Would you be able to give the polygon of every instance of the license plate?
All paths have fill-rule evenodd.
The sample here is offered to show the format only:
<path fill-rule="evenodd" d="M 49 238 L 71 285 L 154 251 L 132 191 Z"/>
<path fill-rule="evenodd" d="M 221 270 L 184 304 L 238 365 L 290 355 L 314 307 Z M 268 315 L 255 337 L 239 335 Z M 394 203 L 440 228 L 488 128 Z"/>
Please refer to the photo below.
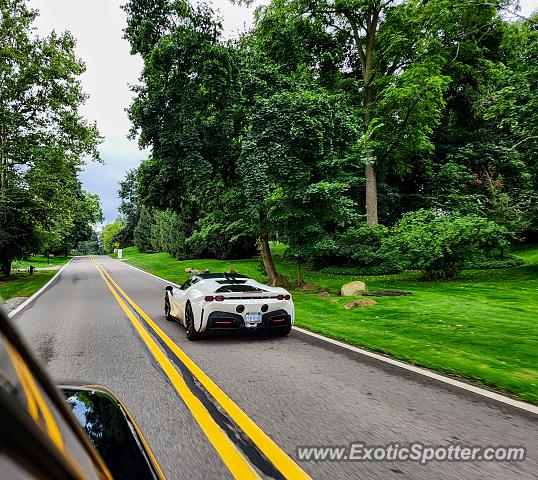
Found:
<path fill-rule="evenodd" d="M 245 323 L 248 324 L 248 323 L 253 324 L 258 324 L 262 322 L 262 317 L 261 313 L 247 313 L 245 319 Z"/>

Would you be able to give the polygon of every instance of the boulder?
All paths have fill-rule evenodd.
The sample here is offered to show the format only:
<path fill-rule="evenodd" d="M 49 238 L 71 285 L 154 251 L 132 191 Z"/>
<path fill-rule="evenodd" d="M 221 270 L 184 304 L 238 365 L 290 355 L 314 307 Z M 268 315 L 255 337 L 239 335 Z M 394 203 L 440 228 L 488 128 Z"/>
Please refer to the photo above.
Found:
<path fill-rule="evenodd" d="M 331 296 L 331 294 L 327 291 L 323 291 L 317 294 L 318 297 L 324 297 L 326 298 Z"/>
<path fill-rule="evenodd" d="M 360 295 L 363 293 L 369 291 L 365 283 L 361 281 L 355 281 L 344 284 L 341 288 L 340 294 L 343 296 L 353 296 Z"/>
<path fill-rule="evenodd" d="M 196 275 L 205 274 L 209 273 L 209 269 L 201 270 L 191 268 L 187 268 L 186 267 L 185 272 L 192 274 L 190 275 Z"/>
<path fill-rule="evenodd" d="M 358 307 L 367 307 L 375 305 L 377 303 L 375 300 L 371 299 L 358 299 L 353 301 L 346 304 L 345 307 L 346 309 L 350 309 Z"/>

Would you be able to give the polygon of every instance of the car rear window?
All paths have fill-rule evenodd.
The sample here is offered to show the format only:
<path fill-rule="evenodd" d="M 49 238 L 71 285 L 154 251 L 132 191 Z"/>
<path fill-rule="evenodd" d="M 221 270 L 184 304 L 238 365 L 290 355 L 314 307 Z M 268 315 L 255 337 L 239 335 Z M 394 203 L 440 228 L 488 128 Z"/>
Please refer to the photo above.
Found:
<path fill-rule="evenodd" d="M 221 287 L 214 292 L 217 293 L 240 292 L 264 292 L 265 290 L 249 285 L 234 284 L 230 284 Z"/>

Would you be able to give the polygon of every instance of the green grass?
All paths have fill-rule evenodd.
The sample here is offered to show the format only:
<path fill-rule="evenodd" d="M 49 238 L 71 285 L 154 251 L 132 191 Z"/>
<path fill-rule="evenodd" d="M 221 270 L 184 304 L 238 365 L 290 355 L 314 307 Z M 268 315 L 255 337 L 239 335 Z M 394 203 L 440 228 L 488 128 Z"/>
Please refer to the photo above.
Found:
<path fill-rule="evenodd" d="M 64 264 L 69 261 L 71 257 L 56 256 L 50 258 L 50 263 L 47 263 L 47 258 L 43 255 L 37 255 L 25 260 L 17 261 L 13 262 L 12 269 L 19 268 L 27 268 L 31 265 L 37 268 L 47 267 L 54 266 L 60 266 Z"/>
<path fill-rule="evenodd" d="M 514 395 L 526 401 L 538 404 L 538 247 L 516 252 L 526 263 L 522 266 L 504 269 L 464 271 L 456 281 L 421 282 L 418 272 L 407 272 L 397 275 L 359 277 L 366 282 L 370 291 L 385 289 L 401 289 L 411 291 L 410 297 L 376 297 L 377 305 L 363 309 L 345 310 L 343 305 L 351 299 L 337 296 L 341 284 L 358 279 L 352 276 L 333 276 L 312 271 L 304 271 L 305 281 L 329 289 L 332 297 L 322 298 L 313 293 L 300 291 L 294 292 L 297 325 L 318 333 L 451 375 L 463 377 Z M 167 253 L 141 254 L 134 247 L 122 250 L 128 262 L 152 273 L 180 284 L 189 276 L 183 269 L 190 267 L 218 272 L 233 267 L 236 271 L 263 281 L 259 259 L 232 261 L 208 260 L 193 260 L 177 261 Z M 277 258 L 278 271 L 294 279 L 295 271 L 294 265 Z"/>
<path fill-rule="evenodd" d="M 15 272 L 7 279 L 0 279 L 0 302 L 16 297 L 25 297 L 30 296 L 38 290 L 44 285 L 56 274 L 56 270 L 48 270 L 46 271 L 37 271 L 32 275 L 22 272 Z M 68 262 L 71 257 L 54 257 L 50 258 L 50 264 L 47 264 L 47 258 L 42 255 L 38 255 L 25 260 L 13 262 L 12 269 L 23 268 L 27 268 L 31 265 L 38 268 L 53 266 L 60 266 Z"/>
<path fill-rule="evenodd" d="M 7 300 L 14 297 L 26 297 L 30 296 L 38 290 L 50 280 L 55 275 L 56 271 L 40 271 L 31 276 L 26 273 L 19 273 L 13 274 L 7 281 L 6 279 L 0 280 L 0 304 L 2 299 Z"/>

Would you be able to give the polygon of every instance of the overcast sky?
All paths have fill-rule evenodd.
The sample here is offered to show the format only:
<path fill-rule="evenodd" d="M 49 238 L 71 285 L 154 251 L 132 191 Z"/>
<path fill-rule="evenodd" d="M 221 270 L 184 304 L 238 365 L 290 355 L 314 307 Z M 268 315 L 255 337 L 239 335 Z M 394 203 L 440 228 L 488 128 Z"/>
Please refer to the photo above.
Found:
<path fill-rule="evenodd" d="M 47 35 L 51 30 L 62 31 L 69 30 L 77 40 L 77 54 L 86 64 L 87 70 L 82 79 L 83 89 L 90 96 L 81 113 L 88 119 L 96 122 L 104 141 L 99 148 L 104 164 L 89 163 L 81 176 L 84 188 L 92 193 L 100 194 L 106 224 L 116 218 L 119 201 L 117 197 L 118 182 L 123 178 L 126 171 L 137 166 L 148 153 L 139 151 L 136 141 L 130 141 L 126 137 L 131 125 L 124 110 L 131 104 L 132 95 L 127 85 L 137 83 L 142 65 L 140 57 L 129 55 L 129 45 L 122 37 L 122 31 L 125 26 L 125 15 L 119 6 L 127 0 L 29 0 L 30 7 L 40 10 L 36 25 L 40 34 Z M 213 0 L 213 6 L 220 12 L 227 36 L 232 36 L 251 25 L 253 9 L 234 5 L 227 0 Z M 521 14 L 526 15 L 538 8 L 538 0 L 521 0 Z"/>

